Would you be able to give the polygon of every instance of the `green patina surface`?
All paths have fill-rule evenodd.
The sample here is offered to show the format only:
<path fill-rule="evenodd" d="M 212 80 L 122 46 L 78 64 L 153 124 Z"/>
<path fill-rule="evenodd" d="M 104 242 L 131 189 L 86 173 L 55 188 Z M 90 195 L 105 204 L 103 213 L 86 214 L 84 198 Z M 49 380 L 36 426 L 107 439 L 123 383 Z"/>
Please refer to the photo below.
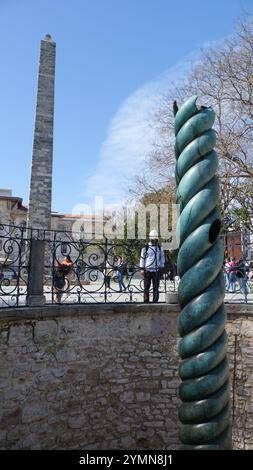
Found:
<path fill-rule="evenodd" d="M 179 349 L 181 360 L 179 371 L 181 380 L 180 393 L 182 404 L 179 411 L 180 426 L 180 439 L 185 449 L 231 449 L 231 436 L 229 394 L 229 370 L 226 356 L 227 342 L 225 327 L 226 316 L 224 306 L 224 280 L 222 270 L 224 252 L 219 233 L 221 224 L 219 211 L 217 207 L 219 200 L 219 183 L 216 175 L 218 164 L 218 157 L 213 149 L 216 141 L 213 126 L 215 118 L 214 111 L 210 108 L 196 106 L 197 97 L 193 95 L 175 114 L 175 128 L 176 140 L 175 149 L 176 159 L 177 201 L 180 205 L 180 217 L 178 225 L 178 234 L 180 238 L 180 247 L 178 257 L 178 269 L 181 280 L 179 287 L 179 300 L 181 311 L 178 323 L 178 328 L 181 338 Z"/>

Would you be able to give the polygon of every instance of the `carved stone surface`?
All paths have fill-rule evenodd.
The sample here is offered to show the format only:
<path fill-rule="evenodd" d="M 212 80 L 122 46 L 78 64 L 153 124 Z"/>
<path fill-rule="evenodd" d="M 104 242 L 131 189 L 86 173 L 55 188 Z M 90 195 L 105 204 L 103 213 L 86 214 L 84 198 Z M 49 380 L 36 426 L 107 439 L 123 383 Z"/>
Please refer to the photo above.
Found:
<path fill-rule="evenodd" d="M 33 228 L 46 230 L 51 228 L 51 205 L 52 183 L 53 138 L 54 106 L 55 59 L 55 53 L 56 45 L 53 41 L 50 35 L 46 35 L 45 39 L 41 41 L 40 58 L 38 83 L 36 112 L 31 174 L 28 219 L 28 225 Z"/>

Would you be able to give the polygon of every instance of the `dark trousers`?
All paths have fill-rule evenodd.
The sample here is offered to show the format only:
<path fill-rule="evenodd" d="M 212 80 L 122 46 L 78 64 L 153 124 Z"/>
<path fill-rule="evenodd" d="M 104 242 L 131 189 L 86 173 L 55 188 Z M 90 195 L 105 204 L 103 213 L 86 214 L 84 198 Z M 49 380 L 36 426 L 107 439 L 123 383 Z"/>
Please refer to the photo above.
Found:
<path fill-rule="evenodd" d="M 158 270 L 157 272 L 145 271 L 144 282 L 144 301 L 145 303 L 149 302 L 149 292 L 151 284 L 151 280 L 152 281 L 153 293 L 153 302 L 158 302 L 159 296 L 159 283 L 160 279 Z"/>
<path fill-rule="evenodd" d="M 109 288 L 110 290 L 110 285 L 111 277 L 109 275 L 105 275 L 105 287 Z"/>

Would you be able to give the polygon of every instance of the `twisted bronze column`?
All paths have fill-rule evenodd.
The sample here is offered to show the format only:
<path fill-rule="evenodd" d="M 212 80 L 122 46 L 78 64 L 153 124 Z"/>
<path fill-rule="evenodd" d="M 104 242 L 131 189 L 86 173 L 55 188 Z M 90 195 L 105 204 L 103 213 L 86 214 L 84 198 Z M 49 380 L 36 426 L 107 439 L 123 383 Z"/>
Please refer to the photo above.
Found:
<path fill-rule="evenodd" d="M 179 110 L 174 102 L 176 144 L 175 148 L 176 160 L 177 201 L 180 205 L 180 217 L 178 226 L 180 231 L 180 247 L 178 257 L 178 269 L 181 280 L 179 287 L 179 300 L 181 311 L 178 323 L 178 328 L 181 338 L 179 348 L 181 360 L 179 371 L 181 382 L 179 393 L 182 403 L 179 411 L 180 427 L 180 439 L 185 449 L 231 449 L 229 370 L 226 356 L 227 336 L 225 331 L 224 288 L 224 279 L 222 270 L 224 253 L 222 242 L 219 235 L 221 224 L 220 214 L 217 206 L 219 199 L 219 184 L 216 175 L 218 163 L 217 153 L 213 150 L 216 141 L 215 132 L 212 128 L 215 118 L 215 112 L 210 108 L 196 106 L 197 96 L 192 96 Z"/>

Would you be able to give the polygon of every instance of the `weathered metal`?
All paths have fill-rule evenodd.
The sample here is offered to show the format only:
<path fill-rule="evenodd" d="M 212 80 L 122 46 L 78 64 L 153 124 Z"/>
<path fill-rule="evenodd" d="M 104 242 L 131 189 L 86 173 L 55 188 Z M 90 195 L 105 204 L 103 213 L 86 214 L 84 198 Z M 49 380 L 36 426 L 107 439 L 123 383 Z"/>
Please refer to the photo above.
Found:
<path fill-rule="evenodd" d="M 140 272 L 144 269 L 140 265 L 141 254 L 144 247 L 144 257 L 146 252 L 144 240 L 125 240 L 102 237 L 98 240 L 93 238 L 92 234 L 80 232 L 57 231 L 34 229 L 0 224 L 0 308 L 17 307 L 21 305 L 41 305 L 45 296 L 47 304 L 62 303 L 86 303 L 97 302 L 106 303 L 123 302 L 132 303 L 144 301 L 145 286 L 143 277 Z M 173 301 L 167 297 L 171 293 L 176 293 L 177 281 L 174 277 L 173 264 L 166 266 L 164 272 L 156 270 L 160 278 L 156 279 L 160 302 Z M 73 262 L 71 272 L 61 271 L 61 265 L 68 254 Z M 155 264 L 160 251 L 150 246 L 150 260 Z M 148 291 L 154 295 L 153 284 Z M 60 290 L 61 296 L 56 297 Z M 58 277 L 62 277 L 61 282 Z"/>
<path fill-rule="evenodd" d="M 231 449 L 230 409 L 229 402 L 230 389 L 229 384 L 229 368 L 226 356 L 227 340 L 225 329 L 226 316 L 224 306 L 225 287 L 222 269 L 224 256 L 224 250 L 220 235 L 221 220 L 218 208 L 219 196 L 219 184 L 216 174 L 219 159 L 214 149 L 216 139 L 215 132 L 212 128 L 215 118 L 215 112 L 210 107 L 200 107 L 196 106 L 197 96 L 193 96 L 179 109 L 174 105 L 176 143 L 175 147 L 176 159 L 177 203 L 180 203 L 179 233 L 180 237 L 180 247 L 178 257 L 178 269 L 181 280 L 179 286 L 179 300 L 181 311 L 178 323 L 178 328 L 181 338 L 179 346 L 179 352 L 181 359 L 179 373 L 182 380 L 179 391 L 182 404 L 179 411 L 180 427 L 180 439 L 184 448 L 195 449 Z"/>

